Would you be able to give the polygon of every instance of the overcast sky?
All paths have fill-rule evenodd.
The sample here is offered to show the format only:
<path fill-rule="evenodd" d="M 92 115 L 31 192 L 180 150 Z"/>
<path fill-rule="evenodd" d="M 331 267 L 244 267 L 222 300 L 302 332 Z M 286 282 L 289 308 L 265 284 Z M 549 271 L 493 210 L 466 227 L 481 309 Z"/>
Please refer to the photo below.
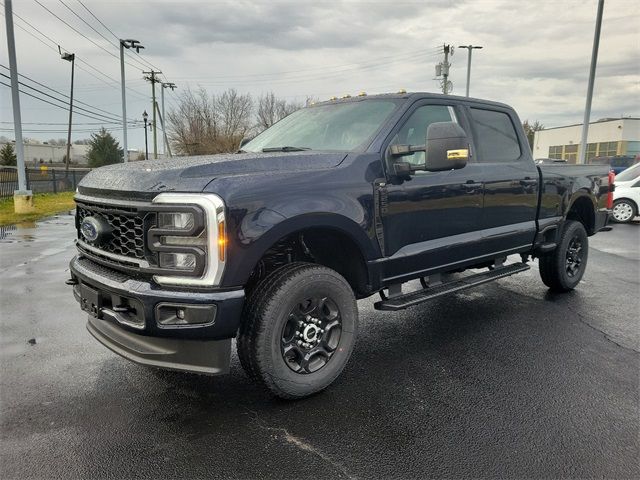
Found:
<path fill-rule="evenodd" d="M 139 39 L 145 47 L 140 57 L 127 53 L 127 117 L 139 119 L 144 110 L 151 112 L 150 85 L 142 80 L 142 64 L 153 65 L 162 70 L 164 80 L 178 84 L 176 92 L 166 91 L 167 109 L 181 90 L 200 85 L 215 93 L 231 87 L 257 95 L 270 91 L 289 100 L 302 100 L 309 95 L 323 100 L 335 95 L 388 92 L 404 88 L 410 91 L 439 91 L 439 82 L 434 79 L 434 65 L 442 60 L 442 45 L 481 44 L 484 48 L 473 52 L 471 95 L 513 104 L 522 119 L 538 120 L 548 127 L 582 122 L 597 4 L 597 0 L 489 0 L 363 1 L 345 2 L 316 0 L 311 2 L 295 1 L 100 1 L 80 0 L 14 0 L 18 72 L 67 95 L 71 65 L 58 57 L 56 44 L 77 55 L 75 96 L 88 110 L 101 109 L 117 117 L 121 116 L 117 39 L 90 14 L 89 10 L 118 37 Z M 591 119 L 640 115 L 640 11 L 637 0 L 606 0 Z M 67 111 L 21 95 L 24 136 L 43 140 L 66 137 Z M 456 49 L 450 63 L 454 94 L 465 95 L 467 50 Z M 0 135 L 13 138 L 11 97 L 8 88 L 0 84 Z M 99 127 L 97 120 L 76 115 L 74 139 L 88 137 L 91 129 Z M 144 148 L 143 129 L 129 129 L 129 148 Z M 8 68 L 4 21 L 0 64 Z M 56 97 L 55 93 L 23 79 L 27 83 Z M 117 125 L 111 125 L 117 138 L 122 138 Z M 81 18 L 106 37 L 94 32 Z M 25 92 L 44 96 L 25 87 Z M 9 74 L 1 66 L 0 74 Z"/>

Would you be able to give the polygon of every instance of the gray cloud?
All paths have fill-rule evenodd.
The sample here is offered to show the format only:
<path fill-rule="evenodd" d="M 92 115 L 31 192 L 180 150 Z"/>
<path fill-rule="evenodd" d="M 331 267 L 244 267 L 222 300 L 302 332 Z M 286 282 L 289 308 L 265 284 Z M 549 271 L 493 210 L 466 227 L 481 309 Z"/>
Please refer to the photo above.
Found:
<path fill-rule="evenodd" d="M 370 93 L 397 90 L 437 91 L 439 85 L 433 78 L 434 66 L 441 58 L 434 53 L 445 41 L 454 45 L 471 43 L 485 46 L 474 53 L 471 92 L 474 96 L 498 100 L 514 105 L 522 118 L 537 119 L 549 126 L 581 121 L 597 0 L 579 0 L 522 2 L 517 0 L 431 1 L 253 1 L 154 2 L 126 1 L 85 3 L 118 35 L 136 38 L 145 44 L 143 58 L 162 69 L 166 78 L 179 84 L 179 89 L 201 85 L 215 93 L 231 87 L 255 94 L 272 90 L 278 95 L 293 99 L 312 94 L 321 98 L 364 90 Z M 640 115 L 640 51 L 639 16 L 634 0 L 621 0 L 606 3 L 593 109 L 595 117 L 629 114 Z M 65 48 L 73 51 L 115 82 L 88 68 L 101 81 L 83 70 L 76 71 L 77 98 L 120 115 L 119 61 L 71 31 L 33 2 L 14 2 L 14 11 Z M 65 92 L 68 88 L 69 65 L 41 43 L 17 27 L 19 69 L 38 81 Z M 129 117 L 139 117 L 143 109 L 150 110 L 150 86 L 142 81 L 140 60 L 130 55 L 127 68 Z M 65 123 L 66 112 L 23 96 L 23 121 Z M 456 94 L 465 92 L 466 51 L 458 49 L 452 58 L 451 76 Z M 117 56 L 117 49 L 95 34 L 54 1 L 46 6 Z M 10 95 L 5 87 L 0 88 L 0 117 L 3 122 L 11 122 Z M 130 132 L 130 144 L 135 147 L 144 144 L 141 129 Z M 31 136 L 45 139 L 62 135 L 35 133 Z M 6 66 L 6 49 L 0 49 L 0 61 Z M 76 2 L 68 3 L 80 14 L 86 14 Z M 168 102 L 174 102 L 174 94 L 167 94 Z M 78 129 L 77 138 L 88 135 Z M 109 32 L 104 35 L 115 43 Z"/>

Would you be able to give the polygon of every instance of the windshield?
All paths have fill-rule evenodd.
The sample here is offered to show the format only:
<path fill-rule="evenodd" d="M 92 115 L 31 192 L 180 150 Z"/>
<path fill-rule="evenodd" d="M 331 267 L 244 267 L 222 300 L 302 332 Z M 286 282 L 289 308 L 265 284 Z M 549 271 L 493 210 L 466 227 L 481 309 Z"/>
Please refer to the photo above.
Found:
<path fill-rule="evenodd" d="M 331 104 L 305 108 L 295 112 L 273 125 L 242 147 L 242 151 L 257 152 L 278 150 L 289 151 L 304 149 L 338 151 L 351 151 L 366 148 L 371 139 L 398 105 L 396 100 L 387 99 L 383 100 L 371 100 Z"/>
<path fill-rule="evenodd" d="M 631 181 L 635 179 L 640 176 L 640 164 L 637 164 L 625 170 L 616 176 L 615 180 L 622 182 Z"/>

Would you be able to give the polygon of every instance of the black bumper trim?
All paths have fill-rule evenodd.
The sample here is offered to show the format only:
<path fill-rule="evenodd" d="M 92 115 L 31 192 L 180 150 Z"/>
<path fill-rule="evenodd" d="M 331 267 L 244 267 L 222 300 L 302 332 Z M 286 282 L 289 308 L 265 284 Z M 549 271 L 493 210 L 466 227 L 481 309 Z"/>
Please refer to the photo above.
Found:
<path fill-rule="evenodd" d="M 127 359 L 140 364 L 167 369 L 212 375 L 225 374 L 229 372 L 231 345 L 231 339 L 217 340 L 196 340 L 150 337 L 126 331 L 112 323 L 90 317 L 87 324 L 88 331 L 101 343 L 115 353 Z"/>

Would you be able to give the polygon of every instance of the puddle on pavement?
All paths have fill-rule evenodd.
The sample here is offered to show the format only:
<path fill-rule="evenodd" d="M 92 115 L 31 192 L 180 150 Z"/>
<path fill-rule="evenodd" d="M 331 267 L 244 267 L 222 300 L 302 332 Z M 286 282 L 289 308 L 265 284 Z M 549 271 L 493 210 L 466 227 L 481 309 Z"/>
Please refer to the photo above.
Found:
<path fill-rule="evenodd" d="M 32 242 L 37 238 L 34 230 L 45 227 L 48 225 L 66 225 L 73 221 L 74 211 L 73 209 L 39 221 L 26 221 L 11 225 L 0 226 L 0 243 L 11 243 Z"/>

